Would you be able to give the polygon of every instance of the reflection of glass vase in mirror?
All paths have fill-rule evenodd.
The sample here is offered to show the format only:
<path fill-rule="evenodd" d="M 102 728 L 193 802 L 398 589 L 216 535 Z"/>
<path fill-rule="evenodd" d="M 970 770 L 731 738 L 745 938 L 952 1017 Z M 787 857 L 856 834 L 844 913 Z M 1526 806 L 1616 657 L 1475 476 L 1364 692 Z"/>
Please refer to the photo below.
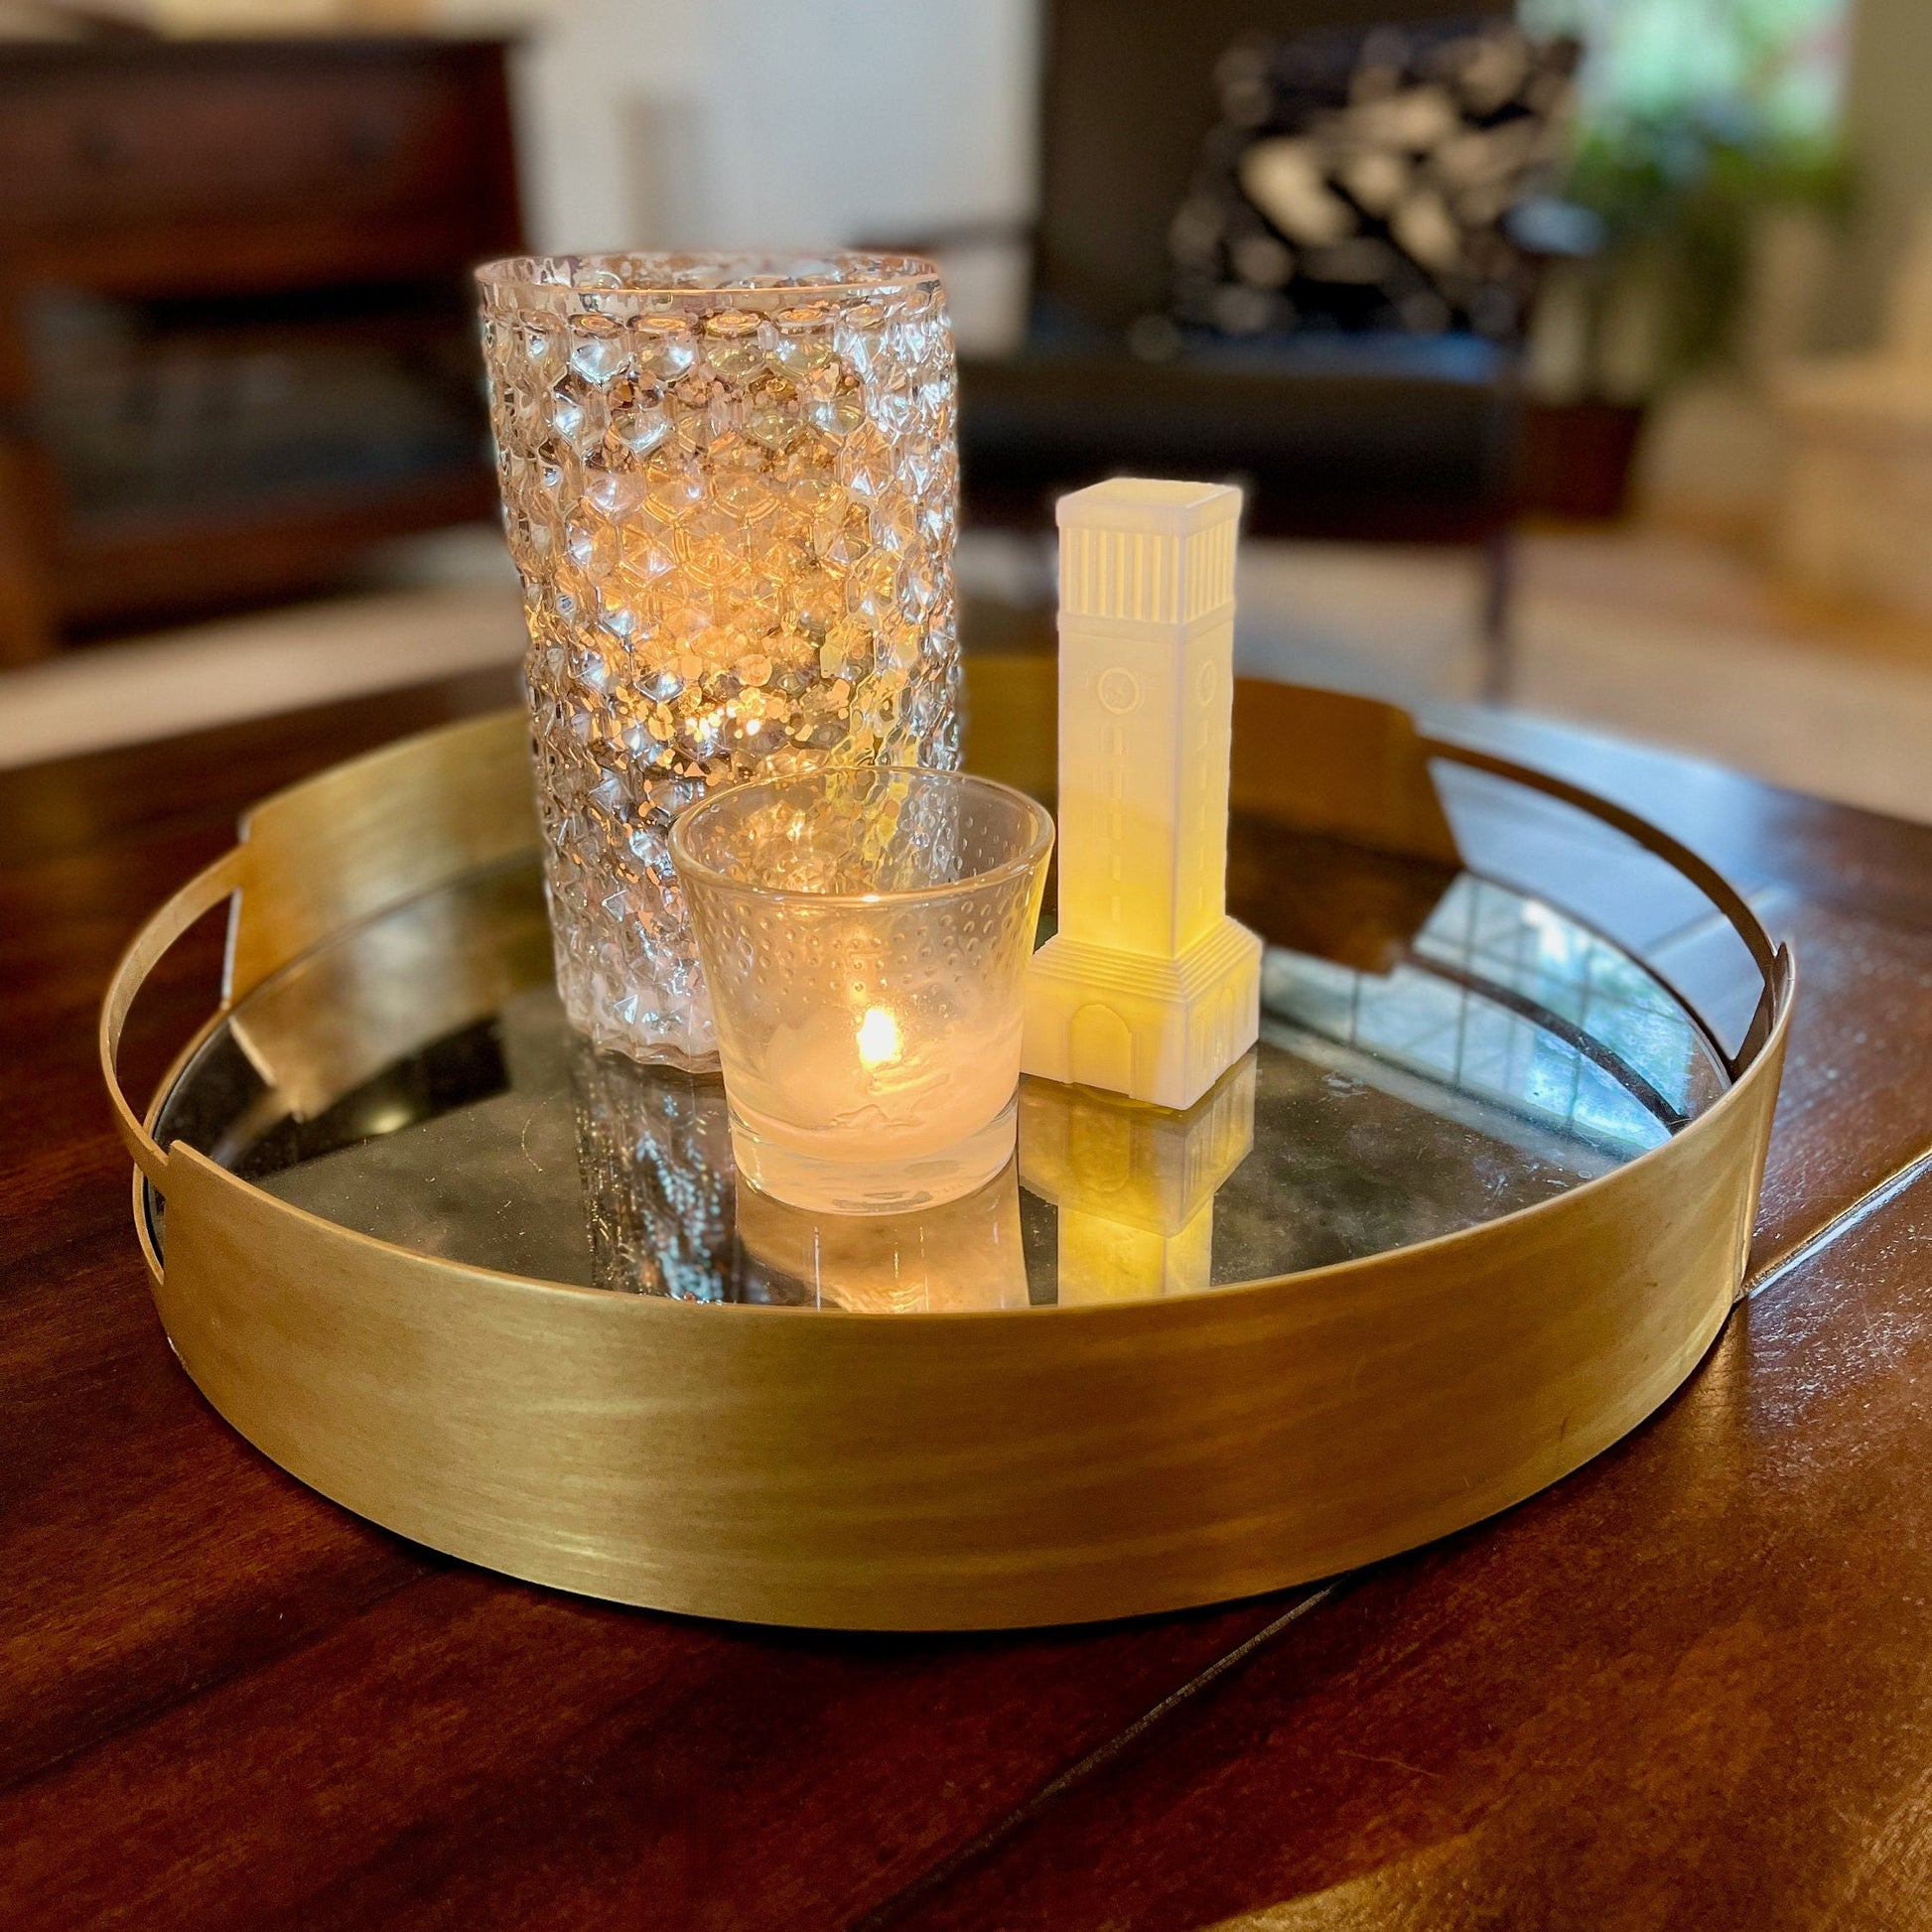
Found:
<path fill-rule="evenodd" d="M 731 1273 L 735 1178 L 727 1104 L 721 1078 L 665 1064 L 641 1064 L 575 1037 L 571 1073 L 579 1163 L 591 1243 L 593 1284 L 601 1288 L 695 1301 L 725 1300 Z"/>
<path fill-rule="evenodd" d="M 791 1207 L 748 1185 L 738 1193 L 739 1269 L 733 1292 L 736 1300 L 828 1308 L 864 1312 L 937 1312 L 1026 1308 L 1029 1304 L 1017 1169 L 1011 1162 L 999 1175 L 973 1193 L 938 1205 L 900 1214 L 843 1215 Z"/>
<path fill-rule="evenodd" d="M 1022 1082 L 1019 1106 L 1020 1171 L 1027 1189 L 1055 1204 L 1058 1215 L 1058 1299 L 1061 1305 L 1135 1299 L 1202 1291 L 1211 1284 L 1214 1195 L 1253 1149 L 1256 1057 L 1251 1050 L 1186 1113 L 1172 1112 L 1100 1091 L 1030 1078 Z"/>

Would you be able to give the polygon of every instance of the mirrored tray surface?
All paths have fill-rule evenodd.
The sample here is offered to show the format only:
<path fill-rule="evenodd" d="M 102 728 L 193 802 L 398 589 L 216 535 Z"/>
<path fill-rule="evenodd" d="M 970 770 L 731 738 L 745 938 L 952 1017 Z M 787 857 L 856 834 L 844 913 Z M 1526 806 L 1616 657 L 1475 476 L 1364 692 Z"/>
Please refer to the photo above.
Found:
<path fill-rule="evenodd" d="M 722 1082 L 595 1050 L 568 1029 L 555 994 L 537 864 L 519 858 L 345 931 L 263 981 L 222 1017 L 185 1065 L 155 1123 L 162 1146 L 178 1138 L 292 1205 L 400 1247 L 553 1282 L 689 1300 L 875 1310 L 971 1310 L 1173 1295 L 1273 1277 L 1425 1241 L 1550 1198 L 1656 1146 L 1716 1101 L 1729 1080 L 1699 1018 L 1636 954 L 1527 892 L 1463 868 L 1427 878 L 1414 929 L 1376 936 L 1374 968 L 1272 943 L 1265 958 L 1261 1045 L 1184 1117 L 1082 1089 L 1024 1083 L 1018 1162 L 980 1194 L 926 1213 L 860 1219 L 807 1215 L 756 1194 L 734 1176 Z M 1235 881 L 1278 854 L 1282 829 L 1235 824 Z M 1254 887 L 1235 908 L 1263 929 L 1308 925 Z M 1362 896 L 1375 855 L 1329 848 L 1320 862 Z M 1464 842 L 1498 806 L 1474 783 L 1457 818 Z M 1535 826 L 1511 800 L 1502 815 L 1517 853 Z M 1364 951 L 1357 929 L 1330 953 Z M 157 1247 L 164 1210 L 148 1196 Z"/>

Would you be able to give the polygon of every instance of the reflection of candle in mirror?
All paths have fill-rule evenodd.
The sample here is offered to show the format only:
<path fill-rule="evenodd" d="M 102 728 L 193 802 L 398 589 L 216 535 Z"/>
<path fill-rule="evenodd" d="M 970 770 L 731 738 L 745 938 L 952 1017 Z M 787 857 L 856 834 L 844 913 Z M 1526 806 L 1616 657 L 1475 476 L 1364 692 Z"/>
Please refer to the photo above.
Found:
<path fill-rule="evenodd" d="M 739 1190 L 737 1229 L 743 1257 L 740 1292 L 746 1298 L 870 1312 L 940 1312 L 1029 1306 L 1029 1293 L 1017 1172 L 1011 1162 L 999 1176 L 970 1194 L 946 1203 L 894 1215 L 816 1213 L 788 1206 L 749 1186 Z"/>

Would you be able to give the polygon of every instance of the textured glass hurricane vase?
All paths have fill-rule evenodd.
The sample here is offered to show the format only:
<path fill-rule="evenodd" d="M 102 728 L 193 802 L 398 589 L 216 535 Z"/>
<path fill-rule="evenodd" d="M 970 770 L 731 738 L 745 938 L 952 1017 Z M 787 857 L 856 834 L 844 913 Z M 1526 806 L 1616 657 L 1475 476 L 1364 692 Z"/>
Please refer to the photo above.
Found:
<path fill-rule="evenodd" d="M 523 584 L 530 642 L 526 671 L 559 989 L 575 1028 L 638 1059 L 715 1064 L 712 1011 L 666 839 L 674 816 L 706 791 L 757 775 L 789 775 L 839 763 L 956 766 L 958 669 L 952 566 L 957 501 L 954 356 L 941 288 L 928 263 L 849 254 L 815 261 L 624 255 L 501 261 L 478 271 L 507 540 Z"/>

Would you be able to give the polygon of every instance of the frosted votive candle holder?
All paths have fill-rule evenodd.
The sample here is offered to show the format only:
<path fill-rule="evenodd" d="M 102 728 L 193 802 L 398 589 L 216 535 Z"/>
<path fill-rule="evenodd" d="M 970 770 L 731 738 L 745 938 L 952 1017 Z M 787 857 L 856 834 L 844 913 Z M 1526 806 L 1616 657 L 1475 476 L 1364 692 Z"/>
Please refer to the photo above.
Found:
<path fill-rule="evenodd" d="M 756 1188 L 799 1207 L 843 1213 L 890 1213 L 959 1198 L 993 1179 L 1013 1155 L 1025 969 L 1031 955 L 1053 835 L 1052 820 L 1040 805 L 1013 789 L 966 774 L 866 767 L 752 782 L 704 800 L 677 819 L 670 839 L 711 992 L 739 1173 Z"/>

